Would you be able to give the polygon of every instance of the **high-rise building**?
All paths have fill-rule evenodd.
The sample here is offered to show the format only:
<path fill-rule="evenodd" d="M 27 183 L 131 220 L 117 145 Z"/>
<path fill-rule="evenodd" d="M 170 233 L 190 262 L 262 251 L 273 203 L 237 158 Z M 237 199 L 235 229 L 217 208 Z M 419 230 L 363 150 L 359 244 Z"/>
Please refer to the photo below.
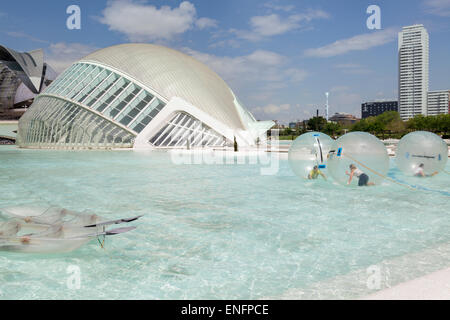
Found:
<path fill-rule="evenodd" d="M 398 111 L 398 101 L 377 101 L 375 102 L 368 102 L 364 103 L 361 105 L 361 109 L 362 119 L 364 119 L 372 116 L 376 116 L 381 114 L 387 111 Z"/>
<path fill-rule="evenodd" d="M 428 94 L 428 115 L 431 115 L 446 114 L 450 113 L 450 104 L 449 100 L 450 90 L 443 90 L 439 91 L 429 91 Z"/>
<path fill-rule="evenodd" d="M 406 120 L 420 114 L 427 115 L 427 95 L 429 84 L 429 36 L 427 31 L 422 24 L 403 27 L 402 31 L 399 33 L 398 42 L 399 66 L 399 111 L 402 119 Z"/>

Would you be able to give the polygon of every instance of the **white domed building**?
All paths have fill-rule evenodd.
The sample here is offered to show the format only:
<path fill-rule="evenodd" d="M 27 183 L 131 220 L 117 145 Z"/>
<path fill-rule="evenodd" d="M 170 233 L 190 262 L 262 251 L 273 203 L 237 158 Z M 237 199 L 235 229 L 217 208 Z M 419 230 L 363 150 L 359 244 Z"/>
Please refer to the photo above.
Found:
<path fill-rule="evenodd" d="M 214 72 L 206 66 L 188 55 L 162 46 L 146 44 L 123 44 L 96 51 L 74 64 L 63 73 L 42 93 L 36 98 L 33 104 L 20 120 L 17 143 L 20 147 L 31 148 L 90 148 L 94 149 L 111 148 L 177 148 L 218 147 L 232 145 L 235 139 L 239 146 L 254 146 L 258 140 L 262 141 L 266 132 L 274 125 L 272 121 L 258 122 L 241 104 L 227 84 Z"/>

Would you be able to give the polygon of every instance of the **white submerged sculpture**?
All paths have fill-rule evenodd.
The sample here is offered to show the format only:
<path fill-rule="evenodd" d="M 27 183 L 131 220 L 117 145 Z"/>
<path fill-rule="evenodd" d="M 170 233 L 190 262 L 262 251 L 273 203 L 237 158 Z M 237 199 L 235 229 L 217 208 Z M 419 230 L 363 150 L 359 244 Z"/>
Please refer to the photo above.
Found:
<path fill-rule="evenodd" d="M 376 185 L 380 184 L 387 173 L 389 169 L 389 159 L 387 151 L 383 143 L 377 138 L 369 133 L 361 132 L 351 132 L 337 139 L 330 154 L 328 162 L 328 171 L 335 181 L 344 185 L 348 184 L 352 170 L 353 173 L 351 181 L 351 185 L 358 185 L 362 186 L 375 184 Z"/>
<path fill-rule="evenodd" d="M 111 225 L 131 222 L 140 218 L 141 216 L 125 219 L 107 220 L 94 214 L 80 213 L 56 207 L 47 208 L 19 207 L 10 207 L 0 209 L 0 251 L 5 251 L 25 253 L 38 253 L 42 254 L 70 252 L 93 240 L 107 236 L 119 234 L 134 230 L 137 227 L 126 227 L 106 230 L 106 227 Z"/>
<path fill-rule="evenodd" d="M 405 174 L 411 176 L 432 176 L 440 172 L 445 168 L 448 158 L 448 148 L 446 143 L 438 136 L 430 132 L 418 131 L 405 135 L 399 142 L 396 154 L 396 163 L 399 169 Z"/>
<path fill-rule="evenodd" d="M 321 172 L 326 172 L 327 162 L 327 156 L 333 145 L 334 140 L 325 134 L 317 132 L 309 132 L 311 133 L 306 133 L 298 137 L 291 145 L 288 156 L 290 166 L 296 175 L 302 178 L 308 179 L 308 176 L 316 165 Z"/>

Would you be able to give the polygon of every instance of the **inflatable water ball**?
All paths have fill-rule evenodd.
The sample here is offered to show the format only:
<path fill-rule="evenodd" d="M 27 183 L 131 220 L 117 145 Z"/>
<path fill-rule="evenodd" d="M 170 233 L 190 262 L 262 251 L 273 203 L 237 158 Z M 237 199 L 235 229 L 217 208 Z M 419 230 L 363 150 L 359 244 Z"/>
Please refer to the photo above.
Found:
<path fill-rule="evenodd" d="M 373 184 L 377 185 L 381 183 L 389 170 L 389 157 L 386 149 L 383 143 L 377 138 L 369 133 L 361 132 L 351 132 L 337 139 L 330 154 L 328 162 L 328 171 L 334 180 L 341 184 L 346 185 L 349 181 L 350 165 L 356 166 L 356 171 L 352 179 L 351 185 L 369 185 Z"/>
<path fill-rule="evenodd" d="M 319 169 L 323 172 L 326 170 L 327 160 L 327 156 L 332 147 L 334 140 L 325 134 L 317 132 L 310 132 L 302 135 L 295 139 L 290 148 L 288 155 L 289 163 L 291 168 L 297 176 L 307 179 L 310 172 L 317 165 Z"/>
<path fill-rule="evenodd" d="M 396 163 L 399 169 L 406 175 L 415 175 L 422 171 L 426 175 L 433 175 L 440 172 L 445 168 L 448 158 L 448 148 L 446 143 L 438 136 L 432 133 L 423 131 L 417 131 L 405 135 L 399 142 L 396 154 Z"/>

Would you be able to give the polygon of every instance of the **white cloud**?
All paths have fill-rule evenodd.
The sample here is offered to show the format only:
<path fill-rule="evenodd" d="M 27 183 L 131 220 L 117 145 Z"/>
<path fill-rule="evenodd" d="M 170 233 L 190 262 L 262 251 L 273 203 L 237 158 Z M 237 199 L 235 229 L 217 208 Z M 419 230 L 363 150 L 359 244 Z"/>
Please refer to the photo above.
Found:
<path fill-rule="evenodd" d="M 279 15 L 275 14 L 264 16 L 256 16 L 251 18 L 250 23 L 253 30 L 257 35 L 264 36 L 270 36 L 282 34 L 288 31 L 298 28 L 301 20 L 298 15 L 294 15 L 290 16 L 285 19 L 281 19 Z"/>
<path fill-rule="evenodd" d="M 294 82 L 299 82 L 304 80 L 308 75 L 308 73 L 304 70 L 296 68 L 289 68 L 285 70 L 285 75 Z"/>
<path fill-rule="evenodd" d="M 251 84 L 259 84 L 259 86 L 270 83 L 272 86 L 275 83 L 284 85 L 287 82 L 295 82 L 303 80 L 307 75 L 306 71 L 301 69 L 286 67 L 288 60 L 286 57 L 274 52 L 262 50 L 257 50 L 248 55 L 232 57 L 224 56 L 218 56 L 200 52 L 187 48 L 182 49 L 188 54 L 201 61 L 210 67 L 228 82 L 229 82 L 237 88 L 241 87 L 245 87 Z"/>
<path fill-rule="evenodd" d="M 425 0 L 424 3 L 427 8 L 427 10 L 429 13 L 445 17 L 450 17 L 450 0 Z"/>
<path fill-rule="evenodd" d="M 274 10 L 279 11 L 283 11 L 287 12 L 291 11 L 296 7 L 293 5 L 279 5 L 272 3 L 266 3 L 265 2 L 264 7 Z"/>
<path fill-rule="evenodd" d="M 193 50 L 189 48 L 184 48 L 183 51 L 209 66 L 225 80 L 235 92 L 248 106 L 265 104 L 278 95 L 279 91 L 285 89 L 290 86 L 297 86 L 307 77 L 307 73 L 304 69 L 297 68 L 291 65 L 289 59 L 284 56 L 271 51 L 257 50 L 247 55 L 233 57 L 225 56 L 218 56 Z"/>
<path fill-rule="evenodd" d="M 256 107 L 251 110 L 256 113 L 261 113 L 261 112 L 268 115 L 273 115 L 278 114 L 283 111 L 287 111 L 290 109 L 290 105 L 288 104 L 274 105 L 276 104 L 270 104 L 264 107 Z"/>
<path fill-rule="evenodd" d="M 91 46 L 83 44 L 77 43 L 67 43 L 61 42 L 57 43 L 51 44 L 46 52 L 46 57 L 45 61 L 57 72 L 60 73 L 72 64 L 87 55 L 98 49 L 98 48 Z"/>
<path fill-rule="evenodd" d="M 214 28 L 218 26 L 218 22 L 216 20 L 204 17 L 199 19 L 195 22 L 195 24 L 199 29 Z"/>
<path fill-rule="evenodd" d="M 259 50 L 255 51 L 246 57 L 248 61 L 263 65 L 278 65 L 282 64 L 285 60 L 285 57 L 273 52 L 261 50 Z"/>
<path fill-rule="evenodd" d="M 213 43 L 209 45 L 210 48 L 229 47 L 234 48 L 238 48 L 240 47 L 240 43 L 234 39 L 228 39 L 226 40 L 221 40 Z"/>
<path fill-rule="evenodd" d="M 251 17 L 249 22 L 251 29 L 249 30 L 240 30 L 232 29 L 230 31 L 240 38 L 252 41 L 258 41 L 269 37 L 283 34 L 295 30 L 299 29 L 303 26 L 302 23 L 306 23 L 311 21 L 314 19 L 324 19 L 329 17 L 329 14 L 321 10 L 308 10 L 306 13 L 296 14 L 284 17 L 274 13 L 269 15 Z"/>
<path fill-rule="evenodd" d="M 343 64 L 338 64 L 334 65 L 334 68 L 338 69 L 344 73 L 349 74 L 361 75 L 368 74 L 372 72 L 373 71 L 364 66 L 356 63 L 341 63 Z"/>
<path fill-rule="evenodd" d="M 393 41 L 397 38 L 399 29 L 395 28 L 389 28 L 384 30 L 358 35 L 350 38 L 339 40 L 331 44 L 318 48 L 308 49 L 304 52 L 306 56 L 313 57 L 330 57 L 344 54 L 353 51 L 361 51 L 369 49 L 378 46 L 380 46 Z"/>
<path fill-rule="evenodd" d="M 331 94 L 332 93 L 341 92 L 345 92 L 349 90 L 351 88 L 347 86 L 337 85 L 339 86 L 335 86 L 330 89 Z"/>
<path fill-rule="evenodd" d="M 184 33 L 196 27 L 200 29 L 204 29 L 217 26 L 217 21 L 205 17 L 197 19 L 196 9 L 194 5 L 188 1 L 184 1 L 177 7 L 162 6 L 159 8 L 144 1 L 135 2 L 134 0 L 113 0 L 108 2 L 107 7 L 102 11 L 103 16 L 98 20 L 102 23 L 108 25 L 110 30 L 119 32 L 125 34 L 130 41 L 159 41 L 157 40 L 170 41 L 175 37 Z"/>
<path fill-rule="evenodd" d="M 49 43 L 49 41 L 44 40 L 36 38 L 26 33 L 19 31 L 9 31 L 5 32 L 8 36 L 16 38 L 24 38 L 30 40 L 34 42 L 43 43 Z M 1 12 L 0 15 L 1 17 Z"/>

